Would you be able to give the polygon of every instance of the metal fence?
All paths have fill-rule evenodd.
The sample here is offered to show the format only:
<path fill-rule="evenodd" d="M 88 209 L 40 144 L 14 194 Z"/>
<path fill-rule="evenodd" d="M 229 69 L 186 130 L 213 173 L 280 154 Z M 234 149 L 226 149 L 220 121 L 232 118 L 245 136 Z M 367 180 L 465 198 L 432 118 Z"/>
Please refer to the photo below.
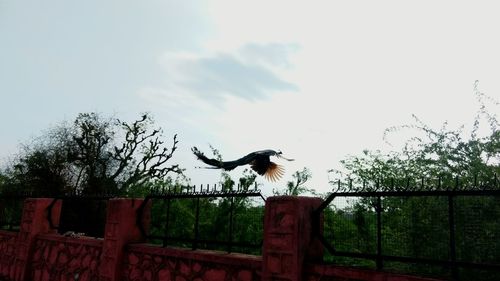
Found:
<path fill-rule="evenodd" d="M 459 280 L 497 280 L 500 273 L 500 189 L 495 178 L 489 185 L 473 186 L 460 185 L 460 180 L 456 179 L 453 184 L 443 185 L 440 178 L 434 188 L 421 184 L 417 186 L 399 185 L 392 179 L 387 185 L 376 184 L 370 187 L 364 184 L 359 187 L 357 191 L 347 191 L 355 188 L 350 181 L 343 183 L 338 182 L 337 187 L 314 213 L 314 219 L 317 224 L 322 214 L 324 221 L 324 233 L 316 231 L 316 235 L 326 248 L 325 260 L 339 264 L 354 265 L 372 268 L 429 276 L 436 276 Z"/>
<path fill-rule="evenodd" d="M 104 237 L 104 232 L 106 220 L 106 216 L 107 200 L 114 198 L 118 196 L 109 194 L 97 195 L 89 195 L 74 194 L 70 195 L 51 197 L 54 199 L 47 208 L 47 217 L 50 227 L 57 230 L 59 234 L 68 235 L 81 235 L 93 237 Z M 59 201 L 62 202 L 60 219 L 57 225 L 52 221 L 52 214 L 54 205 Z"/>
<path fill-rule="evenodd" d="M 264 206 L 265 199 L 255 185 L 250 189 L 239 186 L 235 189 L 227 188 L 215 184 L 211 185 L 190 186 L 178 189 L 158 191 L 147 196 L 138 211 L 138 226 L 150 242 L 160 244 L 164 246 L 176 246 L 194 249 L 210 249 L 244 253 L 259 254 L 262 247 Z M 142 221 L 144 208 L 150 201 L 152 202 L 151 211 L 151 228 L 148 234 Z"/>
<path fill-rule="evenodd" d="M 85 195 L 76 193 L 64 195 L 50 196 L 44 196 L 40 194 L 32 193 L 4 193 L 0 195 L 0 229 L 15 231 L 19 230 L 22 214 L 24 200 L 28 198 L 40 198 L 49 197 L 54 199 L 47 208 L 47 219 L 51 228 L 57 230 L 59 234 L 66 234 L 70 233 L 94 237 L 103 237 L 104 231 L 107 200 L 117 197 L 116 195 L 105 194 L 99 195 Z M 53 209 L 57 201 L 62 201 L 62 209 L 58 224 L 52 221 L 53 214 Z"/>
<path fill-rule="evenodd" d="M 0 194 L 0 229 L 12 231 L 18 231 L 21 220 L 24 199 L 29 195 L 25 194 Z"/>

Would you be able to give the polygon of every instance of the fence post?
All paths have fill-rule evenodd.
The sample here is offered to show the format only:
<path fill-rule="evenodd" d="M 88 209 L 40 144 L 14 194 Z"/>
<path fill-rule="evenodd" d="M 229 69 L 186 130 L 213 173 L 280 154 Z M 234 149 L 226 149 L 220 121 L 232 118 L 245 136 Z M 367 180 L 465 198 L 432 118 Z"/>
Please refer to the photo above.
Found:
<path fill-rule="evenodd" d="M 270 197 L 266 200 L 264 224 L 263 258 L 262 275 L 262 281 L 281 280 L 297 281 L 303 280 L 304 270 L 304 261 L 321 260 L 323 255 L 323 249 L 319 241 L 312 237 L 313 230 L 312 215 L 313 211 L 321 205 L 323 199 L 308 197 L 286 196 L 280 196 L 276 197 Z"/>
<path fill-rule="evenodd" d="M 455 228 L 455 221 L 454 217 L 455 213 L 454 208 L 454 199 L 453 195 L 449 195 L 448 197 L 449 227 L 450 255 L 452 279 L 458 281 L 459 279 L 458 269 L 456 263 L 456 251 Z"/>
<path fill-rule="evenodd" d="M 140 229 L 137 224 L 137 210 L 143 202 L 143 199 L 109 199 L 107 206 L 106 222 L 103 245 L 103 250 L 101 258 L 101 263 L 99 271 L 99 280 L 106 281 L 118 281 L 122 279 L 121 272 L 121 264 L 123 263 L 124 249 L 126 244 L 134 242 L 141 242 L 145 239 L 142 234 Z M 143 207 L 142 216 L 142 221 L 144 229 L 149 229 L 151 202 L 150 200 L 144 209 Z"/>
<path fill-rule="evenodd" d="M 61 208 L 61 202 L 59 201 L 54 203 L 52 208 L 51 215 L 47 212 L 48 207 L 54 200 L 50 198 L 27 198 L 24 202 L 21 224 L 16 243 L 16 247 L 14 267 L 10 273 L 10 280 L 21 281 L 28 281 L 29 279 L 28 273 L 29 273 L 34 243 L 37 235 L 39 234 L 56 232 L 56 230 L 50 228 L 48 217 L 50 215 L 52 220 L 55 224 L 59 223 Z"/>
<path fill-rule="evenodd" d="M 382 209 L 381 198 L 379 195 L 377 198 L 376 208 L 377 220 L 377 251 L 376 266 L 377 270 L 381 271 L 383 267 L 382 252 L 382 221 L 381 217 Z"/>

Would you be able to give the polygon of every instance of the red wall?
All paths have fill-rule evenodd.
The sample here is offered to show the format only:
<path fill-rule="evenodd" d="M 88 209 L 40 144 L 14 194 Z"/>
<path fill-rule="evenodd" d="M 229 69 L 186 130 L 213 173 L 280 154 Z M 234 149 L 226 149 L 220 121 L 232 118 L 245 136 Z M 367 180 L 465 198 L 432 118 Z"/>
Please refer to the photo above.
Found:
<path fill-rule="evenodd" d="M 0 230 L 0 280 L 7 279 L 12 274 L 11 269 L 13 270 L 14 266 L 15 254 L 15 248 L 17 236 L 17 233 L 15 232 L 4 231 Z"/>
<path fill-rule="evenodd" d="M 39 235 L 35 243 L 31 266 L 30 274 L 29 275 L 32 281 L 66 280 L 75 280 L 84 281 L 97 280 L 99 275 L 98 268 L 100 261 L 102 249 L 102 240 L 87 238 L 77 238 L 65 237 L 58 235 L 47 235 Z"/>
<path fill-rule="evenodd" d="M 136 245 L 128 245 L 124 259 L 122 280 L 127 281 L 150 281 L 154 280 L 163 281 L 169 280 L 184 281 L 190 280 L 203 281 L 246 281 L 261 280 L 260 276 L 261 264 L 261 257 L 248 255 L 220 253 L 212 251 L 195 251 L 183 249 L 163 248 L 147 244 L 140 244 Z"/>
<path fill-rule="evenodd" d="M 160 247 L 149 244 L 143 244 L 144 240 L 136 224 L 136 212 L 142 201 L 138 199 L 113 199 L 108 202 L 108 211 L 104 238 L 100 239 L 84 237 L 65 237 L 57 234 L 48 226 L 46 210 L 52 199 L 26 199 L 20 232 L 0 231 L 0 280 L 5 281 L 140 281 L 254 281 L 259 280 L 302 281 L 432 281 L 431 279 L 321 264 L 323 249 L 312 235 L 311 213 L 321 201 L 320 199 L 299 197 L 282 196 L 269 198 L 266 202 L 264 232 L 263 257 L 221 252 Z M 59 218 L 60 206 L 55 206 L 52 219 L 56 224 Z M 149 221 L 148 217 L 144 217 L 142 221 Z"/>

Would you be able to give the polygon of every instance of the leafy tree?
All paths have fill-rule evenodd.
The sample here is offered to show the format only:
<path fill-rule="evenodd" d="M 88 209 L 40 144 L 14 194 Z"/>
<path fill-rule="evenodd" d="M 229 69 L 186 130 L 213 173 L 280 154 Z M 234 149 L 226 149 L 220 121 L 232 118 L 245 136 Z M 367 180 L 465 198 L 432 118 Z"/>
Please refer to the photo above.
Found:
<path fill-rule="evenodd" d="M 351 156 L 341 161 L 342 169 L 335 169 L 329 170 L 335 177 L 342 177 L 351 179 L 356 185 L 350 186 L 355 189 L 363 183 L 370 183 L 374 186 L 377 181 L 386 180 L 378 183 L 389 185 L 389 181 L 393 179 L 405 180 L 409 179 L 418 180 L 422 178 L 433 179 L 442 178 L 444 184 L 453 185 L 455 177 L 460 177 L 463 185 L 471 185 L 475 184 L 491 185 L 494 178 L 500 171 L 500 138 L 499 123 L 496 116 L 488 106 L 498 107 L 499 103 L 478 90 L 477 80 L 474 86 L 474 92 L 479 104 L 479 109 L 473 121 L 473 125 L 468 136 L 463 126 L 455 130 L 449 129 L 446 121 L 440 129 L 435 129 L 423 123 L 419 118 L 414 115 L 414 124 L 396 126 L 386 129 L 383 137 L 387 141 L 391 133 L 396 133 L 406 129 L 414 130 L 415 136 L 407 140 L 403 148 L 399 151 L 386 152 L 365 150 L 361 156 Z M 487 127 L 481 125 L 484 119 L 487 123 Z"/>
<path fill-rule="evenodd" d="M 5 188 L 8 181 L 8 177 L 1 172 L 3 171 L 0 171 L 0 194 Z"/>
<path fill-rule="evenodd" d="M 76 192 L 84 194 L 115 193 L 126 194 L 130 188 L 139 186 L 158 179 L 163 179 L 170 173 L 180 174 L 183 170 L 177 165 L 167 165 L 177 147 L 178 140 L 175 134 L 170 148 L 166 148 L 161 129 L 151 127 L 155 124 L 149 114 L 143 114 L 139 119 L 129 123 L 117 119 L 105 118 L 96 113 L 80 113 L 72 124 L 64 123 L 50 130 L 39 138 L 33 140 L 31 144 L 23 146 L 22 152 L 8 172 L 12 188 L 43 194 L 62 194 L 70 192 Z"/>
<path fill-rule="evenodd" d="M 32 193 L 36 196 L 51 196 L 75 193 L 85 195 L 109 194 L 126 196 L 130 193 L 138 194 L 140 190 L 157 181 L 163 181 L 171 174 L 183 174 L 178 165 L 168 165 L 177 147 L 178 140 L 176 134 L 170 147 L 166 147 L 161 128 L 154 128 L 154 123 L 149 114 L 143 114 L 137 121 L 125 122 L 118 119 L 105 118 L 96 113 L 80 113 L 72 123 L 66 122 L 48 130 L 41 136 L 24 145 L 18 157 L 5 172 L 0 189 L 4 193 Z M 83 232 L 93 236 L 102 236 L 104 226 L 105 202 L 93 200 L 68 199 L 64 202 L 59 232 L 69 230 Z"/>
<path fill-rule="evenodd" d="M 261 202 L 245 197 L 237 197 L 235 198 L 224 198 L 219 200 L 213 201 L 213 212 L 208 228 L 207 237 L 220 237 L 222 240 L 229 239 L 229 229 L 231 217 L 231 213 L 233 214 L 232 221 L 233 226 L 231 241 L 248 242 L 258 244 L 262 239 L 262 221 L 264 208 Z M 245 169 L 237 180 L 233 180 L 228 172 L 221 171 L 220 185 L 223 191 L 227 191 L 234 190 L 247 191 L 256 185 L 256 181 L 257 175 L 249 169 Z M 217 159 L 222 161 L 222 156 L 218 150 L 211 146 L 212 152 Z M 238 250 L 248 252 L 248 249 L 240 249 Z"/>
<path fill-rule="evenodd" d="M 215 197 L 189 199 L 183 198 L 176 198 L 160 200 L 153 200 L 152 211 L 152 221 L 151 234 L 161 236 L 167 235 L 172 238 L 166 241 L 168 245 L 184 247 L 192 247 L 191 239 L 195 239 L 196 209 L 199 208 L 198 227 L 198 236 L 200 240 L 244 242 L 259 244 L 262 239 L 262 221 L 264 209 L 262 204 L 246 197 L 220 198 Z M 246 168 L 238 179 L 233 179 L 227 172 L 221 171 L 221 177 L 219 182 L 216 186 L 218 192 L 250 190 L 255 184 L 256 174 Z M 152 191 L 184 191 L 193 190 L 186 179 L 179 181 L 157 181 L 150 186 Z M 197 245 L 205 249 L 228 250 L 228 246 L 206 242 Z M 250 249 L 243 247 L 232 247 L 232 251 L 258 254 L 261 249 Z M 217 149 L 211 147 L 212 152 L 217 159 L 221 160 L 222 156 Z M 165 241 L 157 240 L 151 242 L 160 243 Z M 203 186 L 204 191 L 209 186 Z M 215 187 L 210 186 L 210 191 Z M 196 186 L 196 191 L 201 190 Z M 230 232 L 231 223 L 232 227 Z"/>
<path fill-rule="evenodd" d="M 360 155 L 350 156 L 340 162 L 343 168 L 329 171 L 336 177 L 332 182 L 337 189 L 355 191 L 386 190 L 397 191 L 417 188 L 426 190 L 437 188 L 469 188 L 473 187 L 498 188 L 497 176 L 500 171 L 500 135 L 496 113 L 499 103 L 479 91 L 477 81 L 473 90 L 479 104 L 479 109 L 474 117 L 471 130 L 466 134 L 465 125 L 455 130 L 449 128 L 447 122 L 439 129 L 431 128 L 415 116 L 412 124 L 388 128 L 384 133 L 384 139 L 388 140 L 390 135 L 405 130 L 413 130 L 414 136 L 406 141 L 401 149 L 386 153 L 366 150 Z M 408 197 L 382 197 L 382 252 L 387 255 L 433 258 L 444 260 L 449 258 L 449 238 L 448 197 Z M 499 197 L 460 197 L 454 198 L 455 235 L 458 260 L 471 262 L 498 263 L 500 248 L 500 225 L 497 218 L 500 213 Z M 334 233 L 336 247 L 347 251 L 367 253 L 374 247 L 373 240 L 367 239 L 375 234 L 376 224 L 374 211 L 376 199 L 364 197 L 348 202 L 348 207 L 325 209 L 325 233 Z M 426 275 L 450 276 L 446 269 L 426 265 L 398 264 L 387 263 L 385 268 Z M 496 280 L 496 276 L 490 272 L 476 272 L 463 269 L 460 274 L 464 280 Z M 358 264 L 351 259 L 344 259 L 343 262 Z"/>
<path fill-rule="evenodd" d="M 285 190 L 281 191 L 277 189 L 273 189 L 273 193 L 275 196 L 286 195 L 296 196 L 300 195 L 304 193 L 309 193 L 316 194 L 315 190 L 311 188 L 308 188 L 305 184 L 309 181 L 312 176 L 311 172 L 306 166 L 300 171 L 296 171 L 292 176 L 293 180 L 287 182 Z"/>

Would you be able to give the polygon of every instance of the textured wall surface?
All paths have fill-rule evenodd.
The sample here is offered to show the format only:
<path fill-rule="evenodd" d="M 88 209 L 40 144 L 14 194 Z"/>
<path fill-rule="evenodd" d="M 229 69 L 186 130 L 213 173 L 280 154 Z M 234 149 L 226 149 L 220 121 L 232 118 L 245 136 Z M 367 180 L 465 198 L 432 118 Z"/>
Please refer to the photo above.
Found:
<path fill-rule="evenodd" d="M 37 235 L 45 233 L 53 233 L 56 231 L 50 227 L 47 214 L 47 208 L 51 205 L 53 206 L 51 215 L 53 223 L 58 224 L 61 207 L 61 202 L 59 199 L 57 202 L 49 198 L 29 198 L 24 201 L 23 211 L 20 228 L 16 241 L 15 258 L 14 265 L 8 280 L 19 281 L 29 281 L 29 270 L 31 266 L 32 251 Z"/>
<path fill-rule="evenodd" d="M 182 281 L 192 280 L 197 281 L 246 281 L 261 280 L 261 258 L 256 256 L 235 254 L 219 253 L 211 251 L 195 251 L 184 249 L 161 248 L 145 244 L 130 245 L 124 259 L 122 280 L 133 281 L 150 281 L 154 280 L 163 281 L 171 280 Z"/>
<path fill-rule="evenodd" d="M 108 201 L 105 231 L 103 247 L 103 253 L 101 261 L 101 266 L 99 274 L 100 281 L 122 281 L 121 276 L 122 276 L 121 267 L 123 258 L 125 254 L 124 250 L 127 244 L 134 243 L 143 242 L 145 238 L 143 236 L 137 225 L 137 211 L 142 205 L 143 199 L 112 199 Z M 151 200 L 145 207 L 142 222 L 146 222 L 146 227 L 149 223 L 149 211 Z"/>
<path fill-rule="evenodd" d="M 0 230 L 0 280 L 7 279 L 11 274 L 11 270 L 12 272 L 14 267 L 15 253 L 15 245 L 17 237 L 17 232 L 4 231 Z"/>
<path fill-rule="evenodd" d="M 314 209 L 320 205 L 322 201 L 320 198 L 289 196 L 281 196 L 277 197 L 271 197 L 266 200 L 264 230 L 263 257 L 263 280 L 297 281 L 302 280 L 304 274 L 303 269 L 303 264 L 308 260 L 317 260 L 322 258 L 323 254 L 322 247 L 318 247 L 318 242 L 312 236 L 313 231 L 312 226 L 311 215 Z"/>
<path fill-rule="evenodd" d="M 57 235 L 40 235 L 35 242 L 30 275 L 32 281 L 73 280 L 85 281 L 98 280 L 98 271 L 102 248 L 102 240 L 97 239 L 64 237 Z"/>
<path fill-rule="evenodd" d="M 80 237 L 67 237 L 55 234 L 55 230 L 50 228 L 47 218 L 47 207 L 53 205 L 52 220 L 56 225 L 59 219 L 61 202 L 46 198 L 25 200 L 22 219 L 19 232 L 0 231 L 0 281 L 170 281 L 272 281 L 436 281 L 431 279 L 352 268 L 320 264 L 324 252 L 312 234 L 313 226 L 311 222 L 312 212 L 322 201 L 316 198 L 281 196 L 268 198 L 266 203 L 264 233 L 263 256 L 256 256 L 221 252 L 160 247 L 149 244 L 138 244 L 145 241 L 136 225 L 137 217 L 137 210 L 142 203 L 142 199 L 114 199 L 109 201 L 105 233 L 104 239 Z M 147 225 L 149 221 L 149 205 L 145 205 L 147 211 L 143 221 Z"/>

